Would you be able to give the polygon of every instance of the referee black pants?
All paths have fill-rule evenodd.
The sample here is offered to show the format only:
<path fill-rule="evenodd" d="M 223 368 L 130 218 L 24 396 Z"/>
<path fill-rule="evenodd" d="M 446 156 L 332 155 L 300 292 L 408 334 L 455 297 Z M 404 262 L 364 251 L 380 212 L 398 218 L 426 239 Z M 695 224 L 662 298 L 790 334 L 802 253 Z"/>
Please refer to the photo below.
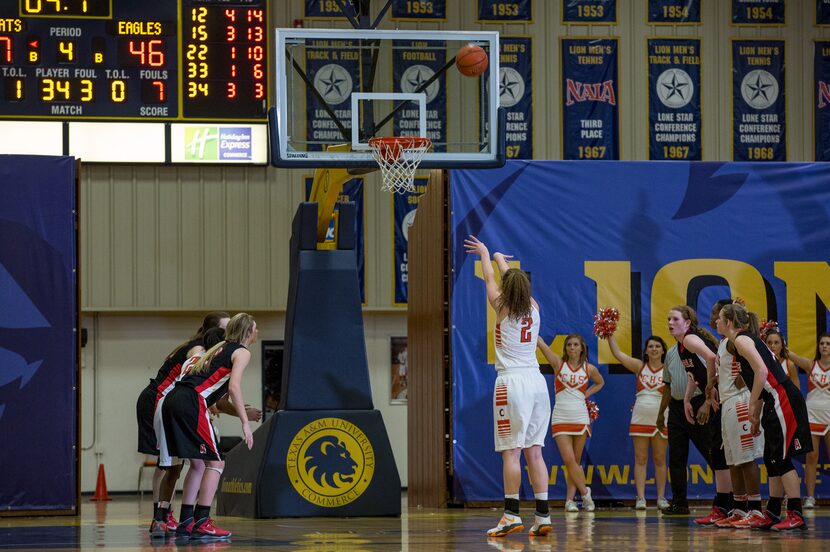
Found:
<path fill-rule="evenodd" d="M 707 462 L 711 465 L 710 451 L 711 445 L 711 434 L 709 425 L 690 424 L 685 417 L 682 400 L 672 399 L 669 404 L 668 431 L 669 472 L 672 491 L 672 503 L 680 505 L 687 505 L 687 469 L 690 439 Z M 691 401 L 694 413 L 698 410 L 705 400 L 703 394 L 694 397 Z"/>

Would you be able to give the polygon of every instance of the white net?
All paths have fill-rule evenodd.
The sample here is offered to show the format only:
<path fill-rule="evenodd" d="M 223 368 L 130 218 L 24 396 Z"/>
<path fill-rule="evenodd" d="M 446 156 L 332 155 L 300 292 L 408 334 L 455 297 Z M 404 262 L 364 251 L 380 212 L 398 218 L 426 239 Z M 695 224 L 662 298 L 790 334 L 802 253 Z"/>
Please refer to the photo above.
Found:
<path fill-rule="evenodd" d="M 383 182 L 380 190 L 397 193 L 415 192 L 414 181 L 414 174 L 424 155 L 431 147 L 431 139 L 419 137 L 384 137 L 370 139 L 369 144 L 373 157 L 380 167 Z"/>

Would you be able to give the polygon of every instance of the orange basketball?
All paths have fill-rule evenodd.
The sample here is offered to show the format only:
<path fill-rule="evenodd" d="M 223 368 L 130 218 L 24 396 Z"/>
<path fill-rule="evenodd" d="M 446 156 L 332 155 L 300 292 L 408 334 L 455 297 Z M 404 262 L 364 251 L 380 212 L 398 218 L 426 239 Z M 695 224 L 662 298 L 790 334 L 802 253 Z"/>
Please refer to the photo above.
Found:
<path fill-rule="evenodd" d="M 478 77 L 486 71 L 489 63 L 488 56 L 482 47 L 473 44 L 469 44 L 459 49 L 456 58 L 456 66 L 460 73 L 469 77 Z"/>

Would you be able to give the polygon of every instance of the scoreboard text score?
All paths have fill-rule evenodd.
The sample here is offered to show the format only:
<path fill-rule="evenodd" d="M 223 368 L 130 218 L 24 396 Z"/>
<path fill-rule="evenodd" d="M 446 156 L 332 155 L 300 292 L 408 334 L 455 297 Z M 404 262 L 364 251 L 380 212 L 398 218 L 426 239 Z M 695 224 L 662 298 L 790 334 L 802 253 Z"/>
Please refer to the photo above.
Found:
<path fill-rule="evenodd" d="M 263 121 L 267 116 L 267 39 L 268 33 L 267 0 L 5 0 L 0 7 L 0 119 L 107 120 L 200 120 Z"/>

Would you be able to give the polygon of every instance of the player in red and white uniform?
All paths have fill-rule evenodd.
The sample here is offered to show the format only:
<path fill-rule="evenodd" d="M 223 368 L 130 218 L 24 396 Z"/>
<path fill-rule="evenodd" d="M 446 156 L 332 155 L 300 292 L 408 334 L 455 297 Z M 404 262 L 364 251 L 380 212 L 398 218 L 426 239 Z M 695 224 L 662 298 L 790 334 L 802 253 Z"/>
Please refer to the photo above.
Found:
<path fill-rule="evenodd" d="M 180 522 L 176 533 L 177 537 L 204 538 L 222 538 L 230 536 L 230 532 L 215 527 L 209 517 L 210 509 L 224 464 L 218 444 L 218 439 L 210 419 L 209 408 L 228 394 L 242 424 L 243 439 L 249 449 L 253 447 L 253 438 L 241 389 L 241 379 L 250 360 L 249 346 L 257 340 L 256 323 L 251 315 L 239 312 L 227 325 L 225 340 L 211 348 L 166 396 L 162 408 L 162 417 L 167 444 L 170 455 L 190 459 L 190 467 L 185 478 L 182 500 Z"/>
<path fill-rule="evenodd" d="M 823 438 L 828 454 L 830 454 L 830 333 L 821 333 L 818 337 L 816 354 L 808 372 L 807 391 L 806 402 L 809 418 L 813 449 L 806 457 L 805 468 L 805 479 L 807 494 L 805 498 L 805 508 L 815 508 L 815 493 L 816 477 L 820 445 Z"/>
<path fill-rule="evenodd" d="M 495 450 L 502 455 L 505 504 L 503 516 L 495 527 L 486 532 L 489 537 L 500 537 L 524 529 L 519 513 L 519 492 L 521 481 L 520 456 L 524 453 L 536 501 L 535 522 L 528 533 L 534 536 L 546 535 L 552 530 L 548 502 L 548 472 L 541 451 L 544 441 L 550 409 L 549 394 L 536 357 L 536 349 L 540 323 L 539 306 L 532 297 L 529 278 L 523 270 L 510 268 L 505 255 L 497 252 L 493 256 L 501 275 L 501 286 L 497 283 L 487 247 L 473 235 L 464 240 L 466 252 L 480 256 L 488 300 L 496 312 L 494 335 L 496 358 L 496 375 L 493 398 Z"/>
<path fill-rule="evenodd" d="M 753 434 L 759 435 L 763 424 L 764 438 L 764 462 L 769 475 L 770 495 L 763 518 L 752 524 L 751 528 L 767 528 L 777 531 L 806 528 L 802 514 L 800 481 L 792 462 L 792 457 L 806 454 L 812 450 L 809 421 L 805 401 L 770 350 L 757 334 L 758 328 L 757 316 L 738 303 L 724 305 L 720 313 L 724 333 L 736 349 L 736 357 L 741 366 L 741 376 L 751 390 L 749 417 Z M 788 498 L 787 517 L 781 520 L 781 504 L 785 493 Z"/>
<path fill-rule="evenodd" d="M 159 448 L 154 428 L 154 414 L 158 401 L 164 392 L 170 389 L 180 373 L 182 365 L 189 357 L 203 350 L 203 339 L 205 332 L 212 328 L 219 327 L 224 328 L 230 318 L 229 313 L 222 311 L 216 311 L 205 315 L 201 326 L 194 336 L 181 344 L 168 355 L 157 374 L 142 391 L 137 399 L 136 408 L 138 427 L 138 452 L 150 455 L 159 455 Z M 176 531 L 177 522 L 172 513 L 171 502 L 182 467 L 181 463 L 165 464 L 170 468 L 163 468 L 164 464 L 158 462 L 153 477 L 154 516 L 150 526 L 151 537 L 164 537 L 166 533 Z"/>
<path fill-rule="evenodd" d="M 713 524 L 720 528 L 748 528 L 761 516 L 760 475 L 755 460 L 763 456 L 763 437 L 752 435 L 749 413 L 750 391 L 740 374 L 740 364 L 734 355 L 734 346 L 725 338 L 720 341 L 716 359 L 717 379 L 709 383 L 707 394 L 712 400 L 720 403 L 721 413 L 721 430 L 725 461 L 729 467 L 734 497 L 734 505 L 726 518 L 717 521 Z M 717 301 L 712 310 L 710 323 L 722 336 L 725 330 L 723 321 L 719 315 L 722 307 L 733 302 L 730 298 Z M 716 388 L 717 396 L 711 391 Z"/>
<path fill-rule="evenodd" d="M 575 492 L 579 490 L 585 511 L 591 511 L 595 508 L 590 489 L 586 484 L 581 459 L 587 438 L 590 434 L 590 418 L 585 400 L 600 390 L 604 385 L 604 380 L 598 369 L 587 361 L 587 347 L 581 335 L 571 334 L 566 337 L 562 358 L 553 353 L 543 340 L 539 339 L 539 346 L 555 373 L 555 401 L 551 421 L 552 433 L 563 461 L 567 468 L 567 480 L 565 511 L 576 512 L 578 508 L 575 501 Z"/>
<path fill-rule="evenodd" d="M 664 384 L 662 379 L 665 355 L 667 350 L 664 340 L 658 336 L 650 336 L 646 339 L 643 360 L 629 356 L 621 350 L 613 334 L 607 339 L 611 352 L 622 365 L 637 376 L 636 397 L 629 428 L 629 434 L 633 441 L 635 458 L 634 475 L 636 494 L 635 509 L 642 510 L 646 509 L 645 486 L 647 471 L 649 445 L 651 445 L 655 474 L 658 508 L 662 509 L 670 506 L 665 498 L 665 489 L 667 478 L 666 453 L 668 433 L 664 426 L 662 433 L 654 423 L 659 418 Z M 665 420 L 665 410 L 663 414 Z"/>

